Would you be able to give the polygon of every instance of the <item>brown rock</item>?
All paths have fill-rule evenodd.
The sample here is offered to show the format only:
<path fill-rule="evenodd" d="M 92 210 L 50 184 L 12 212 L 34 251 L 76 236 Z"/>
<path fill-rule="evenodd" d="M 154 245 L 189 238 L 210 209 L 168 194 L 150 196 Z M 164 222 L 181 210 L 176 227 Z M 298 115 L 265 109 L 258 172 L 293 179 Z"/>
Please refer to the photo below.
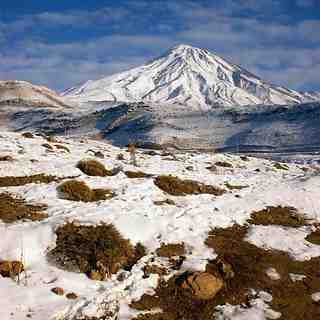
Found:
<path fill-rule="evenodd" d="M 183 289 L 190 290 L 195 297 L 202 300 L 208 300 L 214 298 L 218 292 L 222 289 L 223 285 L 223 280 L 206 272 L 195 272 L 188 275 L 181 285 Z"/>
<path fill-rule="evenodd" d="M 76 294 L 73 292 L 66 294 L 66 298 L 72 300 L 77 299 L 78 298 L 77 294 Z"/>
<path fill-rule="evenodd" d="M 24 270 L 24 266 L 22 262 L 18 261 L 0 261 L 0 275 L 4 277 L 14 277 L 18 275 Z"/>
<path fill-rule="evenodd" d="M 57 295 L 61 296 L 64 295 L 64 289 L 60 287 L 55 287 L 50 290 Z"/>

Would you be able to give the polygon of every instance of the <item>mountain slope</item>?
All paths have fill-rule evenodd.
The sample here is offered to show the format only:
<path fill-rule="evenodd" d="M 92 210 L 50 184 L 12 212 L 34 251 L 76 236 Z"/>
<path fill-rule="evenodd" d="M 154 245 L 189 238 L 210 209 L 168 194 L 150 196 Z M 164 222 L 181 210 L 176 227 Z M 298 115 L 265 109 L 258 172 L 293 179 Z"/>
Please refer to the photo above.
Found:
<path fill-rule="evenodd" d="M 68 107 L 62 98 L 55 92 L 45 87 L 41 86 L 37 86 L 25 81 L 0 81 L 0 105 L 7 105 L 11 106 L 15 105 L 26 106 L 42 106 L 51 107 L 55 108 Z"/>
<path fill-rule="evenodd" d="M 135 102 L 143 101 L 149 103 L 181 104 L 195 108 L 206 109 L 219 105 L 229 106 L 240 105 L 273 104 L 292 104 L 315 100 L 315 97 L 284 88 L 271 85 L 237 65 L 228 62 L 222 58 L 206 50 L 184 45 L 179 45 L 170 50 L 163 56 L 137 68 L 95 81 L 88 80 L 84 85 L 66 90 L 63 95 L 79 101 L 112 101 Z"/>

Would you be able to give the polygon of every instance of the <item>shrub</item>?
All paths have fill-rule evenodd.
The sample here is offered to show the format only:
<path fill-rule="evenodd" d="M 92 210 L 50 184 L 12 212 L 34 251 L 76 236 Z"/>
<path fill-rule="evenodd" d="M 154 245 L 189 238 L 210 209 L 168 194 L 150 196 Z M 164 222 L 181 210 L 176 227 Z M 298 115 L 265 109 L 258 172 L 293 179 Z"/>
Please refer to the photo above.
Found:
<path fill-rule="evenodd" d="M 63 198 L 68 200 L 75 201 L 91 202 L 95 201 L 106 200 L 113 197 L 114 195 L 112 191 L 108 189 L 91 189 L 85 182 L 76 180 L 67 180 L 57 187 L 57 191 L 62 194 Z"/>
<path fill-rule="evenodd" d="M 116 228 L 111 224 L 103 224 L 95 226 L 91 226 L 77 225 L 73 223 L 67 223 L 56 230 L 57 239 L 56 246 L 49 254 L 49 259 L 54 262 L 59 266 L 69 271 L 79 271 L 86 274 L 91 278 L 93 274 L 95 280 L 103 280 L 112 274 L 117 272 L 120 268 L 125 267 L 130 260 L 134 257 L 135 251 L 129 240 L 123 238 Z"/>
<path fill-rule="evenodd" d="M 174 256 L 182 256 L 186 253 L 184 243 L 170 244 L 166 244 L 162 243 L 160 247 L 156 251 L 157 255 L 161 257 L 165 257 L 170 258 Z"/>
<path fill-rule="evenodd" d="M 203 193 L 212 194 L 218 196 L 224 194 L 226 191 L 220 188 L 208 185 L 191 180 L 182 180 L 177 177 L 171 176 L 158 176 L 154 181 L 155 185 L 164 191 L 172 195 L 176 196 L 190 194 L 199 194 Z"/>
<path fill-rule="evenodd" d="M 103 164 L 97 161 L 92 159 L 93 160 L 82 160 L 78 162 L 77 167 L 77 168 L 81 170 L 81 171 L 89 176 L 98 176 L 102 177 L 115 175 L 115 172 L 111 170 L 107 170 Z"/>

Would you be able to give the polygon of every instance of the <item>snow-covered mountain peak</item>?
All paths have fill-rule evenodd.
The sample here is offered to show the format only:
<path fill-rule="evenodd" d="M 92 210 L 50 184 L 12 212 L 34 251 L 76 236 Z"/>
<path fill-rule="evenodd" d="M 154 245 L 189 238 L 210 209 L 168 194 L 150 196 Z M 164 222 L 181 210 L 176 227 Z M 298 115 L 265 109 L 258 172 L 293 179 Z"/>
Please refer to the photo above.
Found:
<path fill-rule="evenodd" d="M 182 44 L 174 47 L 160 57 L 134 69 L 95 81 L 91 80 L 80 86 L 69 89 L 62 94 L 74 99 L 84 101 L 106 101 L 139 102 L 166 104 L 180 104 L 197 109 L 206 110 L 216 106 L 230 106 L 264 104 L 288 104 L 299 103 L 312 100 L 311 96 L 307 96 L 298 92 L 271 85 L 237 65 L 231 63 L 223 58 L 204 49 L 197 48 Z"/>

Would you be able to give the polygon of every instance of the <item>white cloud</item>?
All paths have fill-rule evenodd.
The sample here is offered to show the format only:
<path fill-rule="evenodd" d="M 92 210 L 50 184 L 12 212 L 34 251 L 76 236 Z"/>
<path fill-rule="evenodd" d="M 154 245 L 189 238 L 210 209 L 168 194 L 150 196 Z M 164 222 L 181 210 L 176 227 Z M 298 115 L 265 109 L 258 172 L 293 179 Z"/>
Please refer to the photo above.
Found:
<path fill-rule="evenodd" d="M 77 10 L 62 13 L 46 12 L 34 15 L 26 15 L 6 24 L 0 22 L 0 41 L 11 34 L 21 34 L 24 29 L 23 38 L 12 43 L 2 40 L 9 45 L 2 47 L 0 78 L 21 78 L 61 89 L 85 80 L 97 78 L 130 68 L 160 55 L 170 47 L 181 42 L 207 48 L 240 65 L 270 81 L 297 89 L 308 86 L 314 88 L 319 84 L 320 74 L 314 70 L 319 70 L 320 44 L 320 22 L 316 20 L 297 21 L 293 23 L 287 23 L 287 16 L 282 11 L 281 1 L 257 0 L 227 0 L 223 2 L 224 6 L 205 5 L 197 1 L 156 1 L 137 0 L 128 4 L 127 8 L 121 7 L 115 9 L 105 8 L 88 12 Z M 38 33 L 35 37 L 33 31 L 61 27 L 77 30 L 83 28 L 92 29 L 99 26 L 113 32 L 106 36 L 97 35 L 87 40 L 60 42 L 58 38 L 44 40 Z M 260 16 L 265 12 L 273 15 L 267 23 Z M 239 15 L 244 11 L 256 13 L 250 18 Z M 135 29 L 137 34 L 130 34 Z"/>

